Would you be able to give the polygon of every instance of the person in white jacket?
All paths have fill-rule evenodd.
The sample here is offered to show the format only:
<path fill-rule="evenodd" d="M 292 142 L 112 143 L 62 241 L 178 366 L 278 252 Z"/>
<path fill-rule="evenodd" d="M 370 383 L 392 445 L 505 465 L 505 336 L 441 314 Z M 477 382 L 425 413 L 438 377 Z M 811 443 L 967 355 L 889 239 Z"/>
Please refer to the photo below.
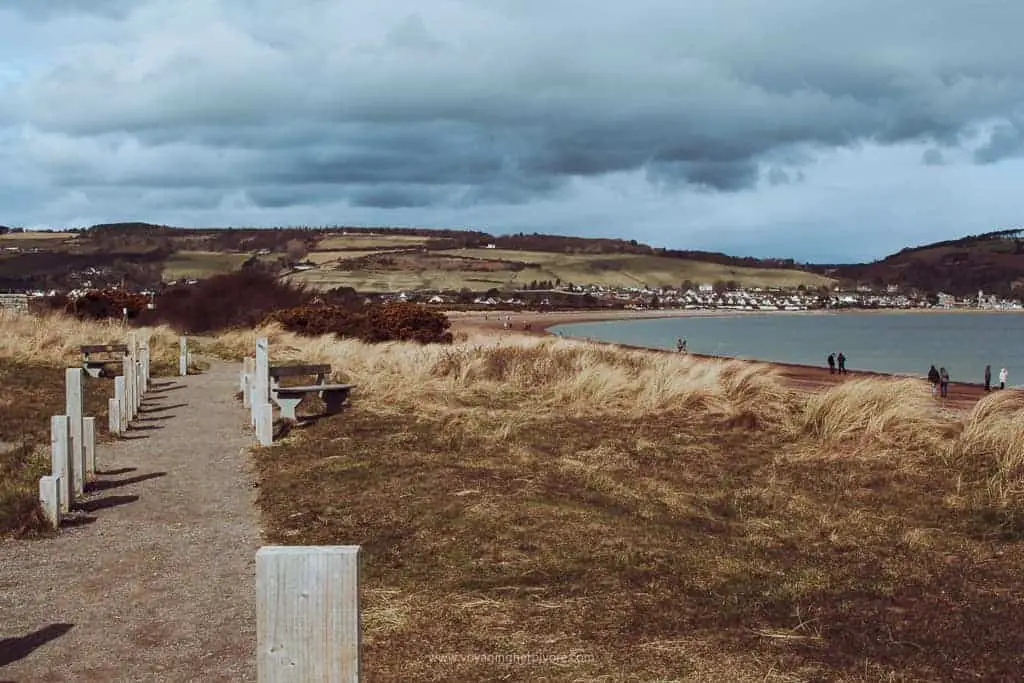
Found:
<path fill-rule="evenodd" d="M 1005 387 L 1008 375 L 1007 369 L 1004 366 L 999 373 L 999 377 L 1000 389 L 1005 389 Z"/>

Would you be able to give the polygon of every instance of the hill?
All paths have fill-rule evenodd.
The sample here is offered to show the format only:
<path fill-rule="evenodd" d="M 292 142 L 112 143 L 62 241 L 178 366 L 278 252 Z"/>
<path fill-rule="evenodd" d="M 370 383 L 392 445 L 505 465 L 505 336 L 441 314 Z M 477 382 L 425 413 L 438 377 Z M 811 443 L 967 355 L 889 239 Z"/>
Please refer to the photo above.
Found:
<path fill-rule="evenodd" d="M 480 231 L 413 228 L 365 228 L 185 229 L 136 222 L 97 225 L 83 231 L 11 233 L 0 237 L 0 289 L 60 289 L 124 284 L 148 288 L 181 278 L 202 278 L 243 268 L 261 268 L 318 288 L 350 287 L 367 292 L 410 290 L 516 290 L 544 281 L 609 286 L 678 286 L 689 280 L 695 283 L 733 282 L 746 286 L 823 286 L 833 282 L 827 276 L 801 269 L 789 261 L 736 258 L 720 253 L 666 250 L 632 241 L 529 234 L 494 236 Z"/>
<path fill-rule="evenodd" d="M 864 264 L 815 265 L 810 268 L 816 272 L 843 280 L 879 286 L 893 284 L 932 293 L 941 291 L 958 296 L 975 295 L 979 290 L 1006 297 L 1019 297 L 1024 286 L 1024 230 L 1003 230 L 907 248 L 878 261 Z"/>
<path fill-rule="evenodd" d="M 501 290 L 529 288 L 539 282 L 597 284 L 609 287 L 670 286 L 678 287 L 687 280 L 695 283 L 736 282 L 744 286 L 793 287 L 801 285 L 812 288 L 830 284 L 832 280 L 819 274 L 791 269 L 739 266 L 637 253 L 565 253 L 484 248 L 480 249 L 423 249 L 367 252 L 331 252 L 332 260 L 321 260 L 317 268 L 295 273 L 290 279 L 321 288 L 348 286 L 360 291 L 430 290 L 458 290 L 464 288 L 479 291 L 495 288 Z M 312 260 L 317 260 L 318 253 L 313 251 Z"/>
<path fill-rule="evenodd" d="M 496 236 L 477 230 L 329 227 L 186 229 L 137 222 L 97 225 L 88 229 L 64 232 L 0 232 L 0 290 L 100 287 L 119 283 L 148 288 L 181 278 L 202 278 L 243 268 L 260 268 L 317 288 L 351 287 L 364 292 L 435 290 L 515 290 L 546 282 L 605 285 L 609 287 L 650 286 L 732 282 L 749 287 L 818 287 L 841 285 L 899 286 L 927 293 L 942 291 L 959 296 L 974 295 L 978 290 L 1013 298 L 1024 288 L 1024 231 L 1004 230 L 908 248 L 870 264 L 797 264 L 791 259 L 740 258 L 713 252 L 664 249 L 629 240 L 518 233 Z"/>

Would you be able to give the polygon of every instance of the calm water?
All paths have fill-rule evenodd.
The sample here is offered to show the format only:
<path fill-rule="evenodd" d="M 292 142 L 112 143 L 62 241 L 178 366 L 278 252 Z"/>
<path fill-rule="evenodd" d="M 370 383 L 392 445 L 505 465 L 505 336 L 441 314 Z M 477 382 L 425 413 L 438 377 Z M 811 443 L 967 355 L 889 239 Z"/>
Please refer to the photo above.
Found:
<path fill-rule="evenodd" d="M 1024 313 L 864 313 L 848 312 L 833 314 L 743 314 L 733 317 L 699 317 L 646 319 L 560 325 L 550 329 L 565 336 L 590 337 L 598 340 L 674 350 L 677 338 L 684 337 L 690 352 L 743 358 L 824 366 L 829 352 L 843 352 L 847 358 L 847 368 L 924 376 L 931 364 L 946 367 L 953 381 L 982 382 L 985 364 L 992 365 L 993 384 L 997 384 L 1000 367 L 1008 368 L 1008 386 L 1024 386 Z"/>

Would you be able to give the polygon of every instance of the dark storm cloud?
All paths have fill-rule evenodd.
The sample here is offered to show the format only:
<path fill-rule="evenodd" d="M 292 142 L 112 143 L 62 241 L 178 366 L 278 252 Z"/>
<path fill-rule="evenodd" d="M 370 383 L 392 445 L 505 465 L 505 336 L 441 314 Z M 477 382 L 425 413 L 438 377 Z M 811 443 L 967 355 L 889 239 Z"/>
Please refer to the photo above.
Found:
<path fill-rule="evenodd" d="M 229 201 L 266 210 L 335 210 L 339 202 L 360 209 L 432 208 L 460 223 L 460 214 L 482 206 L 544 206 L 552 220 L 591 221 L 595 205 L 642 195 L 656 205 L 670 195 L 797 192 L 818 157 L 913 144 L 917 168 L 949 160 L 976 126 L 989 125 L 991 133 L 966 155 L 982 165 L 1018 157 L 1023 143 L 1017 109 L 1024 100 L 1024 44 L 1015 35 L 1024 20 L 1024 4 L 926 0 L 811 3 L 804 0 L 739 0 L 727 6 L 711 0 L 580 3 L 522 0 L 349 3 L 309 0 L 288 6 L 269 0 L 215 0 L 189 4 L 168 0 L 4 2 L 0 25 L 0 130 L 1 182 L 9 179 L 46 197 L 46 187 L 87 192 L 54 198 L 54 211 L 105 210 L 98 203 L 125 187 L 124 205 L 134 188 L 161 203 L 160 189 L 186 192 L 187 202 Z M 879 172 L 833 182 L 833 186 L 876 182 Z"/>

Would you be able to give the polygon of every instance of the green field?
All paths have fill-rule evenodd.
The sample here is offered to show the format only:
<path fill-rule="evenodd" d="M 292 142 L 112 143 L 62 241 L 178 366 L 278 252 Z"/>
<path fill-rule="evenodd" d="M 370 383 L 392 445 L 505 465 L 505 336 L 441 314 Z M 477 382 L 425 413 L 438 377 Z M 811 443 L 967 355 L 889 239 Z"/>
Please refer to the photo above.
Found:
<path fill-rule="evenodd" d="M 165 261 L 163 273 L 163 279 L 167 281 L 185 278 L 203 278 L 238 270 L 242 264 L 250 257 L 246 254 L 237 254 L 213 252 L 189 251 L 182 251 L 176 253 Z"/>
<path fill-rule="evenodd" d="M 412 235 L 333 235 L 321 240 L 317 246 L 317 251 L 326 251 L 344 249 L 370 249 L 382 247 L 406 248 L 424 244 L 429 238 Z"/>

